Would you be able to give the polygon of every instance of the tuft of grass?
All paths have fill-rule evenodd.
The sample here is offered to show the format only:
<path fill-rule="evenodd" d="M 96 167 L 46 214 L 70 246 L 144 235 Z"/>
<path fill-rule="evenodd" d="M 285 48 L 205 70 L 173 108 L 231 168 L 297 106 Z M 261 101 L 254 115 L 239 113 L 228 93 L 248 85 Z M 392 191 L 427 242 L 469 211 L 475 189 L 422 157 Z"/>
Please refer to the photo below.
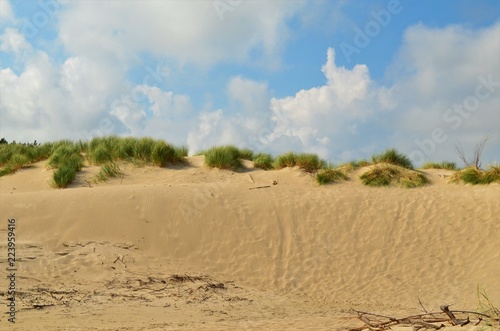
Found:
<path fill-rule="evenodd" d="M 296 163 L 296 165 L 304 171 L 307 172 L 312 173 L 324 168 L 326 164 L 324 160 L 320 159 L 316 154 L 312 154 L 302 153 L 303 154 L 298 154 L 295 159 Z"/>
<path fill-rule="evenodd" d="M 450 182 L 455 183 L 462 182 L 467 184 L 478 185 L 486 185 L 495 182 L 500 183 L 500 165 L 489 165 L 489 168 L 486 170 L 482 170 L 477 168 L 473 166 L 458 171 L 450 178 Z"/>
<path fill-rule="evenodd" d="M 72 143 L 71 145 L 65 144 L 58 144 L 54 146 L 55 148 L 50 157 L 48 161 L 48 166 L 51 168 L 57 168 L 59 167 L 67 160 L 73 155 L 76 154 L 80 155 L 78 150 Z"/>
<path fill-rule="evenodd" d="M 236 170 L 242 166 L 240 158 L 240 152 L 237 147 L 230 145 L 226 145 L 228 146 L 213 147 L 205 151 L 205 164 L 212 168 Z"/>
<path fill-rule="evenodd" d="M 248 149 L 241 149 L 240 152 L 240 158 L 246 160 L 252 161 L 254 156 L 254 152 L 252 150 Z"/>
<path fill-rule="evenodd" d="M 273 168 L 273 159 L 271 155 L 272 154 L 263 153 L 259 153 L 253 156 L 254 167 L 262 169 L 265 170 L 269 170 Z"/>
<path fill-rule="evenodd" d="M 100 170 L 97 174 L 96 177 L 96 181 L 106 181 L 110 178 L 121 177 L 125 174 L 123 172 L 120 168 L 115 162 L 109 162 L 102 165 L 101 164 Z"/>
<path fill-rule="evenodd" d="M 496 308 L 491 301 L 488 296 L 484 288 L 481 288 L 479 284 L 477 286 L 477 292 L 478 302 L 477 311 L 487 316 L 485 322 L 485 324 L 491 327 L 496 327 L 500 326 L 500 309 Z"/>
<path fill-rule="evenodd" d="M 457 170 L 457 168 L 456 163 L 443 161 L 443 162 L 436 163 L 438 162 L 427 162 L 423 164 L 422 169 L 440 169 L 453 170 Z"/>
<path fill-rule="evenodd" d="M 306 153 L 296 154 L 292 152 L 290 152 L 277 156 L 273 164 L 274 168 L 281 169 L 287 167 L 292 167 L 297 166 L 301 169 L 306 172 L 312 173 L 324 168 L 326 164 L 324 160 L 320 159 L 316 154 L 312 154 Z"/>
<path fill-rule="evenodd" d="M 89 158 L 90 163 L 96 165 L 100 165 L 109 162 L 113 160 L 113 156 L 112 152 L 108 147 L 103 144 L 100 144 L 90 149 L 88 154 L 87 155 L 88 160 Z"/>
<path fill-rule="evenodd" d="M 328 169 L 321 170 L 317 172 L 315 178 L 317 182 L 319 185 L 323 185 L 337 182 L 341 180 L 346 180 L 349 178 L 348 177 L 344 172 L 339 169 L 330 168 Z"/>
<path fill-rule="evenodd" d="M 399 153 L 396 149 L 392 148 L 394 149 L 389 149 L 384 152 L 380 154 L 376 154 L 372 156 L 372 160 L 374 164 L 387 163 L 403 167 L 409 169 L 414 169 L 413 165 L 410 159 L 406 155 Z"/>
<path fill-rule="evenodd" d="M 134 152 L 136 148 L 135 146 L 136 146 L 138 140 L 132 137 L 127 137 L 123 138 L 118 148 L 117 154 L 118 153 L 120 159 L 129 159 L 134 157 Z"/>
<path fill-rule="evenodd" d="M 184 146 L 176 146 L 174 147 L 175 151 L 175 158 L 180 162 L 185 162 L 184 158 L 188 156 L 189 151 L 188 147 L 183 145 Z"/>
<path fill-rule="evenodd" d="M 151 152 L 151 161 L 155 166 L 163 167 L 167 165 L 167 163 L 174 163 L 176 158 L 175 154 L 176 154 L 175 148 L 163 141 L 160 140 L 155 143 Z"/>
<path fill-rule="evenodd" d="M 274 161 L 273 166 L 275 169 L 280 169 L 288 167 L 293 167 L 297 164 L 295 160 L 296 154 L 292 152 L 288 152 L 288 153 L 283 154 L 276 157 Z"/>
<path fill-rule="evenodd" d="M 408 169 L 397 165 L 389 164 L 380 164 L 375 166 L 370 170 L 360 176 L 363 183 L 368 186 L 380 187 L 381 186 L 399 186 L 407 188 L 413 188 L 423 186 L 429 183 L 429 181 L 425 175 L 417 171 Z"/>
<path fill-rule="evenodd" d="M 55 187 L 62 188 L 66 188 L 69 184 L 73 182 L 76 177 L 77 170 L 73 167 L 72 166 L 67 164 L 62 164 L 53 174 L 53 183 Z"/>
<path fill-rule="evenodd" d="M 139 160 L 147 163 L 151 162 L 151 157 L 153 149 L 156 143 L 154 139 L 147 137 L 143 137 L 137 141 L 134 147 L 134 157 Z"/>

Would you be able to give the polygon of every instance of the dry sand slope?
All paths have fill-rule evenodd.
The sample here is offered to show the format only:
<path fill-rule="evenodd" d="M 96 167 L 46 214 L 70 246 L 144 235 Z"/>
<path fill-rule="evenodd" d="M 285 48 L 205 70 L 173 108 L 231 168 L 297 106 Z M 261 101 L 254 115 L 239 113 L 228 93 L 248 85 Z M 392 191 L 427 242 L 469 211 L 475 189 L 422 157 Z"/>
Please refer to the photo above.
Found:
<path fill-rule="evenodd" d="M 0 178 L 0 200 L 2 265 L 6 266 L 7 218 L 17 218 L 17 321 L 15 330 L 101 330 L 230 329 L 298 329 L 327 330 L 360 324 L 346 312 L 351 308 L 398 315 L 419 311 L 418 297 L 431 310 L 442 304 L 455 304 L 456 309 L 476 309 L 476 285 L 483 286 L 496 306 L 500 306 L 500 185 L 476 186 L 446 184 L 439 170 L 426 171 L 434 183 L 420 189 L 370 188 L 362 186 L 355 172 L 348 182 L 321 187 L 309 176 L 294 168 L 268 172 L 254 169 L 237 172 L 205 169 L 202 157 L 192 157 L 190 167 L 167 169 L 126 167 L 126 177 L 90 186 L 86 181 L 98 168 L 86 167 L 72 187 L 62 190 L 51 189 L 47 183 L 51 175 L 42 162 L 13 175 Z M 0 329 L 10 328 L 3 306 Z M 7 281 L 1 281 L 0 293 L 6 298 Z M 270 188 L 248 189 L 266 185 Z M 2 266 L 3 279 L 8 274 Z"/>

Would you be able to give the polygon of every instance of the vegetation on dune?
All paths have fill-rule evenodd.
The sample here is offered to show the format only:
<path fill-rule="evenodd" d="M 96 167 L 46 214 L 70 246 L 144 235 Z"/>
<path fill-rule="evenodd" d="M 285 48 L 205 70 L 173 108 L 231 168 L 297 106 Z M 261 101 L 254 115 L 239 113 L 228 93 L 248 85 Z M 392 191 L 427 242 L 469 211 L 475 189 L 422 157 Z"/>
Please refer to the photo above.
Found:
<path fill-rule="evenodd" d="M 372 160 L 374 164 L 385 163 L 396 165 L 405 168 L 410 169 L 414 169 L 412 162 L 406 155 L 399 153 L 396 149 L 392 148 L 394 149 L 389 149 L 384 152 L 380 154 L 376 154 L 372 156 Z"/>
<path fill-rule="evenodd" d="M 287 167 L 293 167 L 298 166 L 302 170 L 306 172 L 312 173 L 324 168 L 326 167 L 326 162 L 318 157 L 316 154 L 302 153 L 298 154 L 290 152 L 277 156 L 273 163 L 273 167 L 276 169 L 281 169 Z"/>
<path fill-rule="evenodd" d="M 259 153 L 255 155 L 254 155 L 253 159 L 254 165 L 255 168 L 259 168 L 265 170 L 269 170 L 273 168 L 273 159 L 271 155 L 272 154 L 263 153 Z"/>
<path fill-rule="evenodd" d="M 124 175 L 116 161 L 132 162 L 137 165 L 152 165 L 163 167 L 169 164 L 184 163 L 189 149 L 185 146 L 176 147 L 164 141 L 146 137 L 141 138 L 110 136 L 92 138 L 89 142 L 64 140 L 42 144 L 36 143 L 8 143 L 4 138 L 0 139 L 0 176 L 10 174 L 35 162 L 46 159 L 49 168 L 54 169 L 53 182 L 56 187 L 67 187 L 74 179 L 83 166 L 85 157 L 90 164 L 102 166 L 96 177 L 100 182 L 109 178 Z M 204 154 L 206 165 L 213 168 L 236 170 L 242 166 L 242 160 L 252 160 L 256 168 L 267 170 L 297 167 L 306 172 L 314 174 L 317 182 L 321 185 L 348 179 L 346 173 L 365 166 L 372 165 L 374 166 L 360 177 L 363 183 L 368 186 L 398 186 L 411 188 L 425 185 L 429 182 L 423 173 L 414 170 L 412 163 L 408 157 L 391 148 L 380 154 L 373 155 L 371 162 L 366 160 L 352 161 L 336 167 L 329 165 L 315 154 L 287 152 L 274 158 L 270 153 L 255 153 L 249 149 L 240 149 L 232 145 L 214 147 L 200 152 L 196 155 Z M 475 185 L 480 184 L 500 183 L 500 165 L 491 165 L 485 170 L 479 168 L 481 152 L 489 136 L 485 136 L 476 147 L 473 159 L 467 160 L 461 148 L 457 148 L 462 159 L 466 160 L 469 166 L 459 171 L 453 162 L 430 162 L 423 164 L 422 169 L 444 169 L 456 171 L 449 181 L 467 183 Z"/>
<path fill-rule="evenodd" d="M 342 170 L 333 168 L 327 168 L 329 169 L 324 169 L 317 172 L 315 178 L 317 183 L 321 185 L 323 185 L 337 182 L 342 180 L 346 180 L 349 178 L 348 177 Z"/>
<path fill-rule="evenodd" d="M 0 176 L 1 176 L 13 173 L 18 170 L 31 164 L 47 158 L 50 154 L 51 150 L 51 146 L 47 144 L 41 145 L 36 142 L 30 143 L 19 143 L 13 142 L 9 144 L 3 137 L 0 144 Z"/>
<path fill-rule="evenodd" d="M 110 178 L 121 177 L 125 174 L 123 172 L 120 168 L 115 162 L 109 162 L 102 165 L 101 164 L 100 170 L 97 174 L 95 180 L 96 181 L 106 181 Z"/>
<path fill-rule="evenodd" d="M 240 156 L 241 159 L 246 160 L 252 161 L 254 157 L 254 152 L 252 150 L 245 148 L 246 149 L 241 149 L 239 150 Z"/>
<path fill-rule="evenodd" d="M 424 169 L 438 169 L 453 170 L 457 170 L 457 168 L 456 163 L 443 161 L 443 162 L 436 163 L 438 162 L 427 162 L 423 164 L 421 168 Z"/>
<path fill-rule="evenodd" d="M 359 168 L 368 166 L 372 164 L 370 161 L 364 159 L 362 160 L 356 161 L 352 161 L 345 163 L 341 164 L 338 168 L 346 172 L 350 172 L 359 169 Z"/>
<path fill-rule="evenodd" d="M 215 168 L 231 170 L 236 170 L 242 166 L 240 150 L 236 147 L 232 145 L 226 145 L 228 146 L 213 147 L 207 150 L 203 151 L 205 158 L 205 164 L 211 168 Z"/>
<path fill-rule="evenodd" d="M 483 170 L 479 169 L 474 166 L 471 166 L 456 172 L 453 175 L 450 179 L 450 182 L 455 183 L 463 182 L 463 183 L 475 185 L 485 185 L 496 182 L 496 183 L 500 183 L 500 165 L 490 165 L 487 170 Z"/>
<path fill-rule="evenodd" d="M 385 164 L 378 164 L 362 175 L 360 177 L 362 181 L 365 185 L 378 187 L 383 186 L 398 186 L 408 188 L 413 188 L 423 186 L 429 183 L 429 181 L 425 175 L 417 171 L 396 165 L 387 163 Z"/>

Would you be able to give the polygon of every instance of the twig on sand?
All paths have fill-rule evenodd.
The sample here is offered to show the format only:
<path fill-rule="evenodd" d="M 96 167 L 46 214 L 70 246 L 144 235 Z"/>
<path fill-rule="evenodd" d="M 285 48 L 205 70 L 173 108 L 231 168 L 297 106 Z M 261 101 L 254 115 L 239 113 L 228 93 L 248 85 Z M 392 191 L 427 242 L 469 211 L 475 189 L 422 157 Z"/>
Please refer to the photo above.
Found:
<path fill-rule="evenodd" d="M 268 185 L 265 185 L 267 186 L 261 186 L 249 188 L 249 190 L 258 189 L 266 188 L 270 188 L 272 186 Z"/>

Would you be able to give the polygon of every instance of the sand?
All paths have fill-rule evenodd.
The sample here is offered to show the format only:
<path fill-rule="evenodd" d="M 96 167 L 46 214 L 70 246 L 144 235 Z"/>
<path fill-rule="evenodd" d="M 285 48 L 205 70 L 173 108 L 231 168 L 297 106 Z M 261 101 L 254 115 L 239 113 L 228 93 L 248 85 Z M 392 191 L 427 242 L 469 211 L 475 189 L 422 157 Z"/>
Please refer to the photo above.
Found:
<path fill-rule="evenodd" d="M 98 184 L 88 181 L 99 168 L 87 166 L 68 189 L 50 188 L 51 171 L 41 162 L 0 179 L 0 244 L 3 279 L 7 277 L 7 219 L 16 218 L 16 296 L 17 310 L 15 326 L 8 322 L 8 307 L 3 304 L 0 329 L 41 330 L 332 330 L 363 325 L 349 310 L 355 309 L 399 316 L 421 312 L 419 298 L 427 309 L 437 311 L 442 304 L 454 304 L 453 309 L 477 309 L 477 285 L 484 287 L 493 303 L 500 307 L 500 185 L 477 186 L 448 184 L 446 170 L 425 170 L 432 183 L 422 188 L 369 188 L 362 185 L 358 177 L 364 169 L 351 173 L 350 181 L 319 187 L 312 177 L 294 168 L 268 172 L 250 167 L 238 172 L 204 168 L 202 156 L 188 158 L 191 166 L 163 168 L 124 166 L 125 177 Z M 0 293 L 6 300 L 8 281 L 1 281 Z"/>

